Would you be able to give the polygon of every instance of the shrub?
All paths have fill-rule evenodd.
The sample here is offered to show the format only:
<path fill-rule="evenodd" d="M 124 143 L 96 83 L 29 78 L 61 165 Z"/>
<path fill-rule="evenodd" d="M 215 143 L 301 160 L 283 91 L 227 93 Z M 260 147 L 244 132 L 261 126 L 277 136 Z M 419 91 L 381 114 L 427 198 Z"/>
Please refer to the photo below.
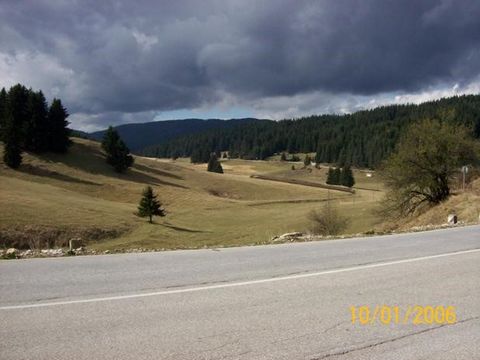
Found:
<path fill-rule="evenodd" d="M 310 232 L 317 235 L 337 235 L 344 231 L 347 227 L 349 223 L 349 219 L 339 213 L 337 209 L 328 201 L 321 210 L 313 210 L 308 214 L 308 218 L 311 223 L 310 228 Z"/>

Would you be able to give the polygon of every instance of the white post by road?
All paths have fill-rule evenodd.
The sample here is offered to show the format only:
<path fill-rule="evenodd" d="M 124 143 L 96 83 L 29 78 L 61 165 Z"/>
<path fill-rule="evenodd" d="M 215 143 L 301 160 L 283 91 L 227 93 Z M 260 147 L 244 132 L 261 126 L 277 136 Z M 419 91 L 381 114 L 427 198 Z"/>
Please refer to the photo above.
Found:
<path fill-rule="evenodd" d="M 465 185 L 466 175 L 468 172 L 468 165 L 466 166 L 462 166 L 463 183 L 463 191 L 465 191 Z"/>

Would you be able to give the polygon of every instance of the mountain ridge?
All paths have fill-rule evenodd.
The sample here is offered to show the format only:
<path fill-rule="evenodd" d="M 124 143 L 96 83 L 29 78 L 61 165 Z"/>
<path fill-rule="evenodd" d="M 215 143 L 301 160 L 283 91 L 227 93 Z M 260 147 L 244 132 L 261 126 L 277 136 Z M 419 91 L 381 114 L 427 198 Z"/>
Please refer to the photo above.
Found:
<path fill-rule="evenodd" d="M 169 120 L 165 120 L 140 123 L 131 123 L 114 126 L 120 135 L 132 152 L 136 153 L 147 147 L 160 144 L 164 142 L 180 136 L 194 134 L 216 128 L 226 128 L 237 125 L 259 121 L 270 121 L 270 120 L 251 118 L 243 118 L 223 120 L 224 119 L 210 119 L 188 118 L 187 119 Z M 93 132 L 87 134 L 88 137 L 94 140 L 101 140 L 106 129 Z"/>
<path fill-rule="evenodd" d="M 193 157 L 207 161 L 211 152 L 229 151 L 230 157 L 248 159 L 263 159 L 283 151 L 291 153 L 316 153 L 316 162 L 344 164 L 348 163 L 361 167 L 376 167 L 392 152 L 405 126 L 412 122 L 428 117 L 452 121 L 470 127 L 474 136 L 480 139 L 480 95 L 461 95 L 415 104 L 400 104 L 384 105 L 371 109 L 360 110 L 349 114 L 335 114 L 313 115 L 299 118 L 276 121 L 267 119 L 245 118 L 224 120 L 220 119 L 202 119 L 196 118 L 125 124 L 115 127 L 118 131 L 133 153 L 152 157 Z M 87 138 L 101 140 L 105 129 L 87 134 Z M 85 133 L 79 132 L 81 138 Z"/>
<path fill-rule="evenodd" d="M 297 153 L 316 153 L 315 162 L 343 165 L 348 164 L 360 167 L 374 168 L 379 166 L 393 151 L 404 129 L 413 122 L 427 118 L 436 119 L 468 127 L 476 139 L 480 138 L 480 95 L 462 95 L 417 104 L 407 104 L 389 105 L 342 115 L 315 115 L 296 119 L 251 123 L 223 129 L 213 129 L 194 136 L 184 135 L 154 146 L 147 147 L 142 151 L 143 155 L 163 158 L 190 157 L 206 162 L 211 152 L 228 151 L 229 157 L 247 159 L 265 159 L 280 152 Z"/>

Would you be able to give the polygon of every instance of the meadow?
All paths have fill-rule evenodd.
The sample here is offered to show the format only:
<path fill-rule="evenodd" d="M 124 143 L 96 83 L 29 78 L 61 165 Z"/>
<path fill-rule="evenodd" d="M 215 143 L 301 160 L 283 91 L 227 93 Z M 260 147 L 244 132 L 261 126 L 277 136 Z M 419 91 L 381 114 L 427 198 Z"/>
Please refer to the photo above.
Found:
<path fill-rule="evenodd" d="M 353 169 L 358 188 L 354 194 L 318 188 L 250 178 L 256 174 L 267 174 L 288 179 L 301 179 L 324 184 L 328 166 L 303 168 L 301 161 L 293 164 L 272 159 L 267 161 L 221 160 L 225 174 L 208 173 L 205 164 L 195 165 L 184 159 L 171 160 L 136 157 L 134 166 L 124 174 L 116 174 L 106 163 L 99 143 L 73 137 L 73 144 L 67 155 L 49 154 L 38 156 L 24 154 L 24 162 L 19 170 L 11 170 L 0 162 L 0 231 L 36 234 L 57 231 L 57 236 L 65 238 L 77 236 L 89 241 L 88 246 L 97 250 L 138 248 L 171 249 L 213 247 L 269 243 L 273 236 L 295 231 L 306 232 L 309 227 L 308 213 L 330 201 L 350 219 L 346 234 L 366 232 L 374 228 L 380 221 L 374 211 L 383 195 L 383 186 L 374 173 L 368 178 L 365 171 Z M 146 185 L 151 185 L 167 211 L 167 217 L 155 218 L 154 225 L 135 215 L 142 190 Z"/>

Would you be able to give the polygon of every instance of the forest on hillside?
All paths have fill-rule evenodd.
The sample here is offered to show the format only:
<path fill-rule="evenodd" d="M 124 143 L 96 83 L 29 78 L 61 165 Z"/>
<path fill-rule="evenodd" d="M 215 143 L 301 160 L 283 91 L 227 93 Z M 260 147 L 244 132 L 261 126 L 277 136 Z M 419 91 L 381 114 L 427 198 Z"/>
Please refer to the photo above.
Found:
<path fill-rule="evenodd" d="M 49 106 L 42 91 L 35 91 L 20 84 L 11 87 L 8 91 L 3 87 L 0 91 L 0 140 L 4 143 L 3 159 L 6 165 L 12 168 L 18 168 L 22 161 L 22 152 L 26 151 L 38 154 L 48 152 L 65 153 L 70 145 L 68 124 L 67 117 L 69 116 L 60 99 L 54 98 Z"/>
<path fill-rule="evenodd" d="M 208 119 L 204 120 L 200 119 L 169 120 L 155 121 L 144 123 L 138 123 L 126 124 L 115 126 L 115 129 L 131 150 L 132 149 L 135 153 L 149 146 L 160 144 L 181 136 L 204 132 L 216 128 L 227 128 L 241 124 L 244 124 L 256 121 L 262 121 L 257 119 L 244 118 L 242 119 L 222 120 L 218 119 Z M 103 130 L 87 134 L 87 137 L 98 141 L 102 140 L 107 130 Z"/>
<path fill-rule="evenodd" d="M 228 128 L 217 128 L 200 133 L 182 136 L 162 144 L 146 148 L 140 152 L 145 156 L 162 157 L 191 157 L 193 162 L 207 162 L 212 152 L 228 151 L 231 158 L 262 159 L 284 151 L 291 153 L 316 153 L 315 161 L 320 162 L 355 165 L 361 167 L 375 168 L 392 153 L 403 130 L 411 123 L 423 119 L 428 118 L 466 125 L 476 138 L 480 138 L 480 95 L 467 95 L 446 98 L 417 105 L 389 105 L 345 115 L 321 115 L 281 121 L 264 121 L 252 122 Z"/>

